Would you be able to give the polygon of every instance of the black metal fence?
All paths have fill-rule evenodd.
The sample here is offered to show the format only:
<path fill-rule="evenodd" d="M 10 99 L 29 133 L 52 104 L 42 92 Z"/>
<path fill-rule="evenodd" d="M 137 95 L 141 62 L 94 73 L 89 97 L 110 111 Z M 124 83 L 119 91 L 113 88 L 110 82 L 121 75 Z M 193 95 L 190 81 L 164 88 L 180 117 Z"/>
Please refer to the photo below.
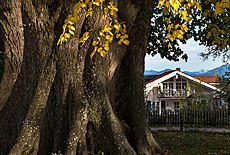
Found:
<path fill-rule="evenodd" d="M 230 112 L 229 114 L 228 110 L 218 110 L 214 111 L 202 110 L 179 110 L 173 111 L 166 110 L 162 111 L 153 111 L 148 113 L 147 116 L 147 121 L 149 125 L 181 125 L 181 123 L 186 124 L 195 125 L 193 124 L 208 126 L 226 126 L 230 125 Z"/>

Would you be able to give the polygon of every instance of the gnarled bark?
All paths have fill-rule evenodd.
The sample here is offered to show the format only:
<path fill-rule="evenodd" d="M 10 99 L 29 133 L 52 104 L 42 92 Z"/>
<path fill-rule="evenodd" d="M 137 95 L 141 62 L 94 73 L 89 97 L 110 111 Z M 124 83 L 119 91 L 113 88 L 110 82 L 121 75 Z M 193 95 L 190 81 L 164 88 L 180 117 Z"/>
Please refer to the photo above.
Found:
<path fill-rule="evenodd" d="M 9 9 L 3 10 L 4 15 L 11 14 L 7 18 L 4 16 L 0 16 L 0 30 L 4 34 L 4 39 L 5 51 L 11 61 L 5 61 L 15 68 L 12 73 L 17 72 L 14 83 L 9 87 L 6 82 L 0 84 L 7 86 L 9 95 L 4 96 L 4 103 L 0 112 L 0 154 L 24 154 L 27 152 L 31 154 L 48 154 L 61 152 L 65 154 L 88 154 L 88 151 L 96 152 L 101 151 L 107 154 L 154 154 L 155 150 L 162 154 L 163 152 L 153 137 L 147 125 L 145 111 L 143 85 L 144 60 L 153 6 L 153 0 L 148 0 L 142 1 L 120 0 L 114 1 L 120 12 L 114 17 L 118 20 L 126 21 L 127 25 L 127 32 L 130 42 L 129 46 L 121 45 L 120 47 L 116 42 L 116 38 L 110 45 L 110 49 L 105 58 L 103 58 L 97 54 L 90 60 L 90 55 L 93 49 L 91 44 L 98 35 L 98 30 L 107 22 L 100 18 L 104 11 L 99 8 L 95 7 L 92 17 L 84 17 L 85 10 L 81 10 L 76 26 L 75 35 L 69 39 L 70 40 L 59 48 L 56 44 L 62 29 L 62 25 L 65 18 L 72 13 L 75 1 L 67 1 L 55 0 L 49 6 L 45 1 L 39 0 L 12 0 L 12 4 L 9 0 L 0 3 L 0 8 L 7 5 Z M 13 12 L 21 12 L 13 17 L 18 19 L 20 29 L 15 28 L 8 32 L 6 28 L 9 20 L 15 13 Z M 95 30 L 84 45 L 79 45 L 79 39 L 82 34 L 91 29 Z M 7 33 L 12 33 L 12 40 L 7 39 Z M 10 74 L 4 74 L 3 77 L 7 79 Z M 17 3 L 17 7 L 13 7 L 14 3 Z M 10 55 L 10 50 L 14 50 Z"/>

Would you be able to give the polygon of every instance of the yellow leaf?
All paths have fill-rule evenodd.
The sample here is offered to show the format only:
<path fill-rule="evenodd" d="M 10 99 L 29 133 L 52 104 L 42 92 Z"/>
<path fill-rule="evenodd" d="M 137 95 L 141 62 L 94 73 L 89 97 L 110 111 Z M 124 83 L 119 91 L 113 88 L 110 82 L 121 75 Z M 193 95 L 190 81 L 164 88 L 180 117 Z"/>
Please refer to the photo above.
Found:
<path fill-rule="evenodd" d="M 63 34 L 64 33 L 67 26 L 67 23 L 66 23 L 62 26 L 63 30 Z"/>
<path fill-rule="evenodd" d="M 116 13 L 116 11 L 112 10 L 110 11 L 110 15 L 115 15 Z"/>
<path fill-rule="evenodd" d="M 109 9 L 108 8 L 104 8 L 104 12 L 106 15 L 109 11 Z"/>
<path fill-rule="evenodd" d="M 111 36 L 113 36 L 113 33 L 110 31 L 108 31 Z"/>
<path fill-rule="evenodd" d="M 126 26 L 127 25 L 123 24 L 123 28 L 126 29 Z"/>
<path fill-rule="evenodd" d="M 224 12 L 223 3 L 221 2 L 217 2 L 216 5 L 215 13 L 218 14 L 223 13 Z"/>
<path fill-rule="evenodd" d="M 119 38 L 123 39 L 128 38 L 128 35 L 126 34 L 123 35 Z"/>
<path fill-rule="evenodd" d="M 71 21 L 74 22 L 76 22 L 78 18 L 78 16 L 76 15 L 73 17 L 71 17 Z"/>
<path fill-rule="evenodd" d="M 73 35 L 74 35 L 74 32 L 70 30 L 69 29 L 69 33 Z"/>
<path fill-rule="evenodd" d="M 96 51 L 96 47 L 93 52 L 90 54 L 90 55 L 91 60 L 94 55 L 95 55 Z"/>
<path fill-rule="evenodd" d="M 104 48 L 107 52 L 109 50 L 109 46 L 105 46 Z"/>
<path fill-rule="evenodd" d="M 102 19 L 106 19 L 106 17 L 108 16 L 104 15 L 100 18 Z"/>
<path fill-rule="evenodd" d="M 91 17 L 93 10 L 87 9 L 89 10 L 85 13 L 86 17 L 90 15 Z"/>
<path fill-rule="evenodd" d="M 216 8 L 215 11 L 216 14 L 220 14 L 224 12 L 224 9 L 222 8 Z"/>
<path fill-rule="evenodd" d="M 126 38 L 123 42 L 125 45 L 129 45 L 129 42 Z"/>
<path fill-rule="evenodd" d="M 100 53 L 102 57 L 105 57 L 106 53 L 103 49 Z"/>
<path fill-rule="evenodd" d="M 175 39 L 173 35 L 168 34 L 167 37 L 169 40 L 173 42 Z"/>
<path fill-rule="evenodd" d="M 115 29 L 119 30 L 121 26 L 120 25 L 119 23 L 118 23 L 114 25 Z"/>
<path fill-rule="evenodd" d="M 104 49 L 102 48 L 101 46 L 98 50 L 98 52 L 102 52 L 100 51 Z"/>
<path fill-rule="evenodd" d="M 93 1 L 93 4 L 99 6 L 100 4 L 100 3 L 95 1 L 94 3 Z"/>
<path fill-rule="evenodd" d="M 103 46 L 108 46 L 109 44 L 109 42 L 108 41 L 104 41 L 103 44 Z"/>
<path fill-rule="evenodd" d="M 184 29 L 185 33 L 186 32 L 189 30 L 186 26 Z"/>
<path fill-rule="evenodd" d="M 67 33 L 69 34 L 65 34 L 64 37 L 69 38 L 71 37 L 71 34 Z"/>
<path fill-rule="evenodd" d="M 179 39 L 183 38 L 183 34 L 182 36 L 183 32 L 180 30 L 179 31 L 177 30 L 173 32 L 174 39 L 175 38 L 179 38 Z M 180 33 L 182 32 L 182 34 Z"/>
<path fill-rule="evenodd" d="M 222 32 L 220 33 L 225 34 L 225 31 L 223 30 L 220 31 Z"/>
<path fill-rule="evenodd" d="M 75 8 L 74 11 L 77 12 L 79 11 L 81 7 L 81 3 L 79 2 L 75 4 Z"/>
<path fill-rule="evenodd" d="M 126 33 L 127 32 L 126 29 L 122 29 L 122 33 Z"/>
<path fill-rule="evenodd" d="M 202 11 L 202 8 L 200 4 L 198 3 L 197 2 L 197 7 L 199 11 Z"/>
<path fill-rule="evenodd" d="M 113 37 L 109 35 L 107 35 L 106 38 L 108 41 L 109 42 L 111 43 L 113 39 Z"/>
<path fill-rule="evenodd" d="M 99 31 L 99 35 L 102 36 L 104 36 L 104 33 L 101 31 Z"/>
<path fill-rule="evenodd" d="M 116 36 L 117 40 L 121 35 L 122 34 L 117 34 Z"/>
<path fill-rule="evenodd" d="M 175 27 L 176 30 L 180 25 L 178 23 Z"/>
<path fill-rule="evenodd" d="M 164 2 L 164 0 L 159 0 L 158 5 L 158 7 L 162 8 L 161 7 L 163 6 Z"/>
<path fill-rule="evenodd" d="M 169 17 L 169 18 L 166 22 L 168 25 L 171 19 L 171 17 Z"/>
<path fill-rule="evenodd" d="M 89 32 L 85 32 L 83 35 L 84 38 L 87 38 L 89 34 Z"/>
<path fill-rule="evenodd" d="M 92 45 L 94 46 L 98 44 L 100 42 L 96 41 L 93 41 Z"/>
<path fill-rule="evenodd" d="M 169 11 L 168 7 L 165 6 L 162 11 L 166 16 L 169 12 Z M 167 3 L 167 2 L 166 1 L 166 3 Z"/>
<path fill-rule="evenodd" d="M 226 3 L 226 8 L 230 8 L 230 1 L 228 0 Z"/>
<path fill-rule="evenodd" d="M 207 36 L 206 37 L 208 40 L 211 36 L 211 32 L 208 32 Z"/>
<path fill-rule="evenodd" d="M 72 19 L 67 19 L 63 22 L 69 24 L 71 25 L 75 23 L 74 22 Z"/>
<path fill-rule="evenodd" d="M 166 0 L 165 7 L 169 8 L 170 4 L 168 0 L 167 2 Z"/>
<path fill-rule="evenodd" d="M 123 39 L 120 39 L 118 42 L 118 43 L 120 46 L 123 41 Z"/>
<path fill-rule="evenodd" d="M 109 5 L 113 4 L 115 2 L 109 2 Z"/>
<path fill-rule="evenodd" d="M 166 30 L 170 31 L 169 32 L 169 34 L 173 26 L 173 24 L 169 24 Z"/>
<path fill-rule="evenodd" d="M 102 48 L 101 46 L 98 50 L 98 51 L 102 57 L 105 57 L 106 53 Z"/>
<path fill-rule="evenodd" d="M 171 44 L 169 42 L 169 47 L 172 48 L 173 48 Z"/>
<path fill-rule="evenodd" d="M 61 44 L 59 45 L 63 44 L 61 43 L 61 39 L 59 39 L 57 43 L 57 45 Z"/>
<path fill-rule="evenodd" d="M 75 27 L 71 25 L 68 27 L 68 28 L 73 31 L 75 31 Z"/>
<path fill-rule="evenodd" d="M 118 8 L 114 7 L 113 6 L 113 11 L 114 9 L 117 13 L 118 12 Z"/>

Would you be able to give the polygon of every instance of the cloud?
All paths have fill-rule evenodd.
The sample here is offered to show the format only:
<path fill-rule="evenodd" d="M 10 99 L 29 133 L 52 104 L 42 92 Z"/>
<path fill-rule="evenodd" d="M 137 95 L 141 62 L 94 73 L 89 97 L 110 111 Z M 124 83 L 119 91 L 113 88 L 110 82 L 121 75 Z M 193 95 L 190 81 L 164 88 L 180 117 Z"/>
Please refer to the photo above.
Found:
<path fill-rule="evenodd" d="M 220 58 L 219 58 L 214 61 L 212 60 L 214 59 L 210 58 L 207 60 L 203 61 L 201 57 L 198 56 L 198 53 L 206 51 L 204 46 L 199 46 L 199 43 L 196 42 L 191 39 L 189 40 L 188 40 L 187 44 L 181 44 L 180 46 L 184 52 L 188 55 L 188 62 L 183 61 L 185 60 L 181 60 L 178 62 L 170 61 L 166 59 L 161 59 L 161 56 L 160 58 L 159 54 L 153 57 L 149 55 L 146 56 L 145 61 L 145 70 L 155 70 L 159 71 L 165 69 L 170 69 L 181 68 L 182 71 L 196 71 L 202 69 L 204 69 L 209 70 L 220 66 L 223 65 L 223 64 Z"/>

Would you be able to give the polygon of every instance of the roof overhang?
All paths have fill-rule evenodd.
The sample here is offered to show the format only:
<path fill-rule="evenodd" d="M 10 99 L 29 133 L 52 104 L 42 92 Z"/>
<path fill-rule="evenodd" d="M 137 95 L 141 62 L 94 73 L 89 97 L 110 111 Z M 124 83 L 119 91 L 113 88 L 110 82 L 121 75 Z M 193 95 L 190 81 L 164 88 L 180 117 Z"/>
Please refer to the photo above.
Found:
<path fill-rule="evenodd" d="M 197 79 L 191 76 L 180 71 L 175 70 L 175 71 L 168 74 L 162 77 L 151 82 L 147 84 L 146 83 L 146 88 L 147 90 L 151 90 L 155 87 L 158 87 L 160 83 L 161 83 L 166 80 L 177 75 L 181 76 L 187 79 L 192 81 L 201 83 L 201 85 L 206 87 L 214 91 L 219 89 L 217 89 L 217 88 L 207 83 L 200 81 Z"/>

